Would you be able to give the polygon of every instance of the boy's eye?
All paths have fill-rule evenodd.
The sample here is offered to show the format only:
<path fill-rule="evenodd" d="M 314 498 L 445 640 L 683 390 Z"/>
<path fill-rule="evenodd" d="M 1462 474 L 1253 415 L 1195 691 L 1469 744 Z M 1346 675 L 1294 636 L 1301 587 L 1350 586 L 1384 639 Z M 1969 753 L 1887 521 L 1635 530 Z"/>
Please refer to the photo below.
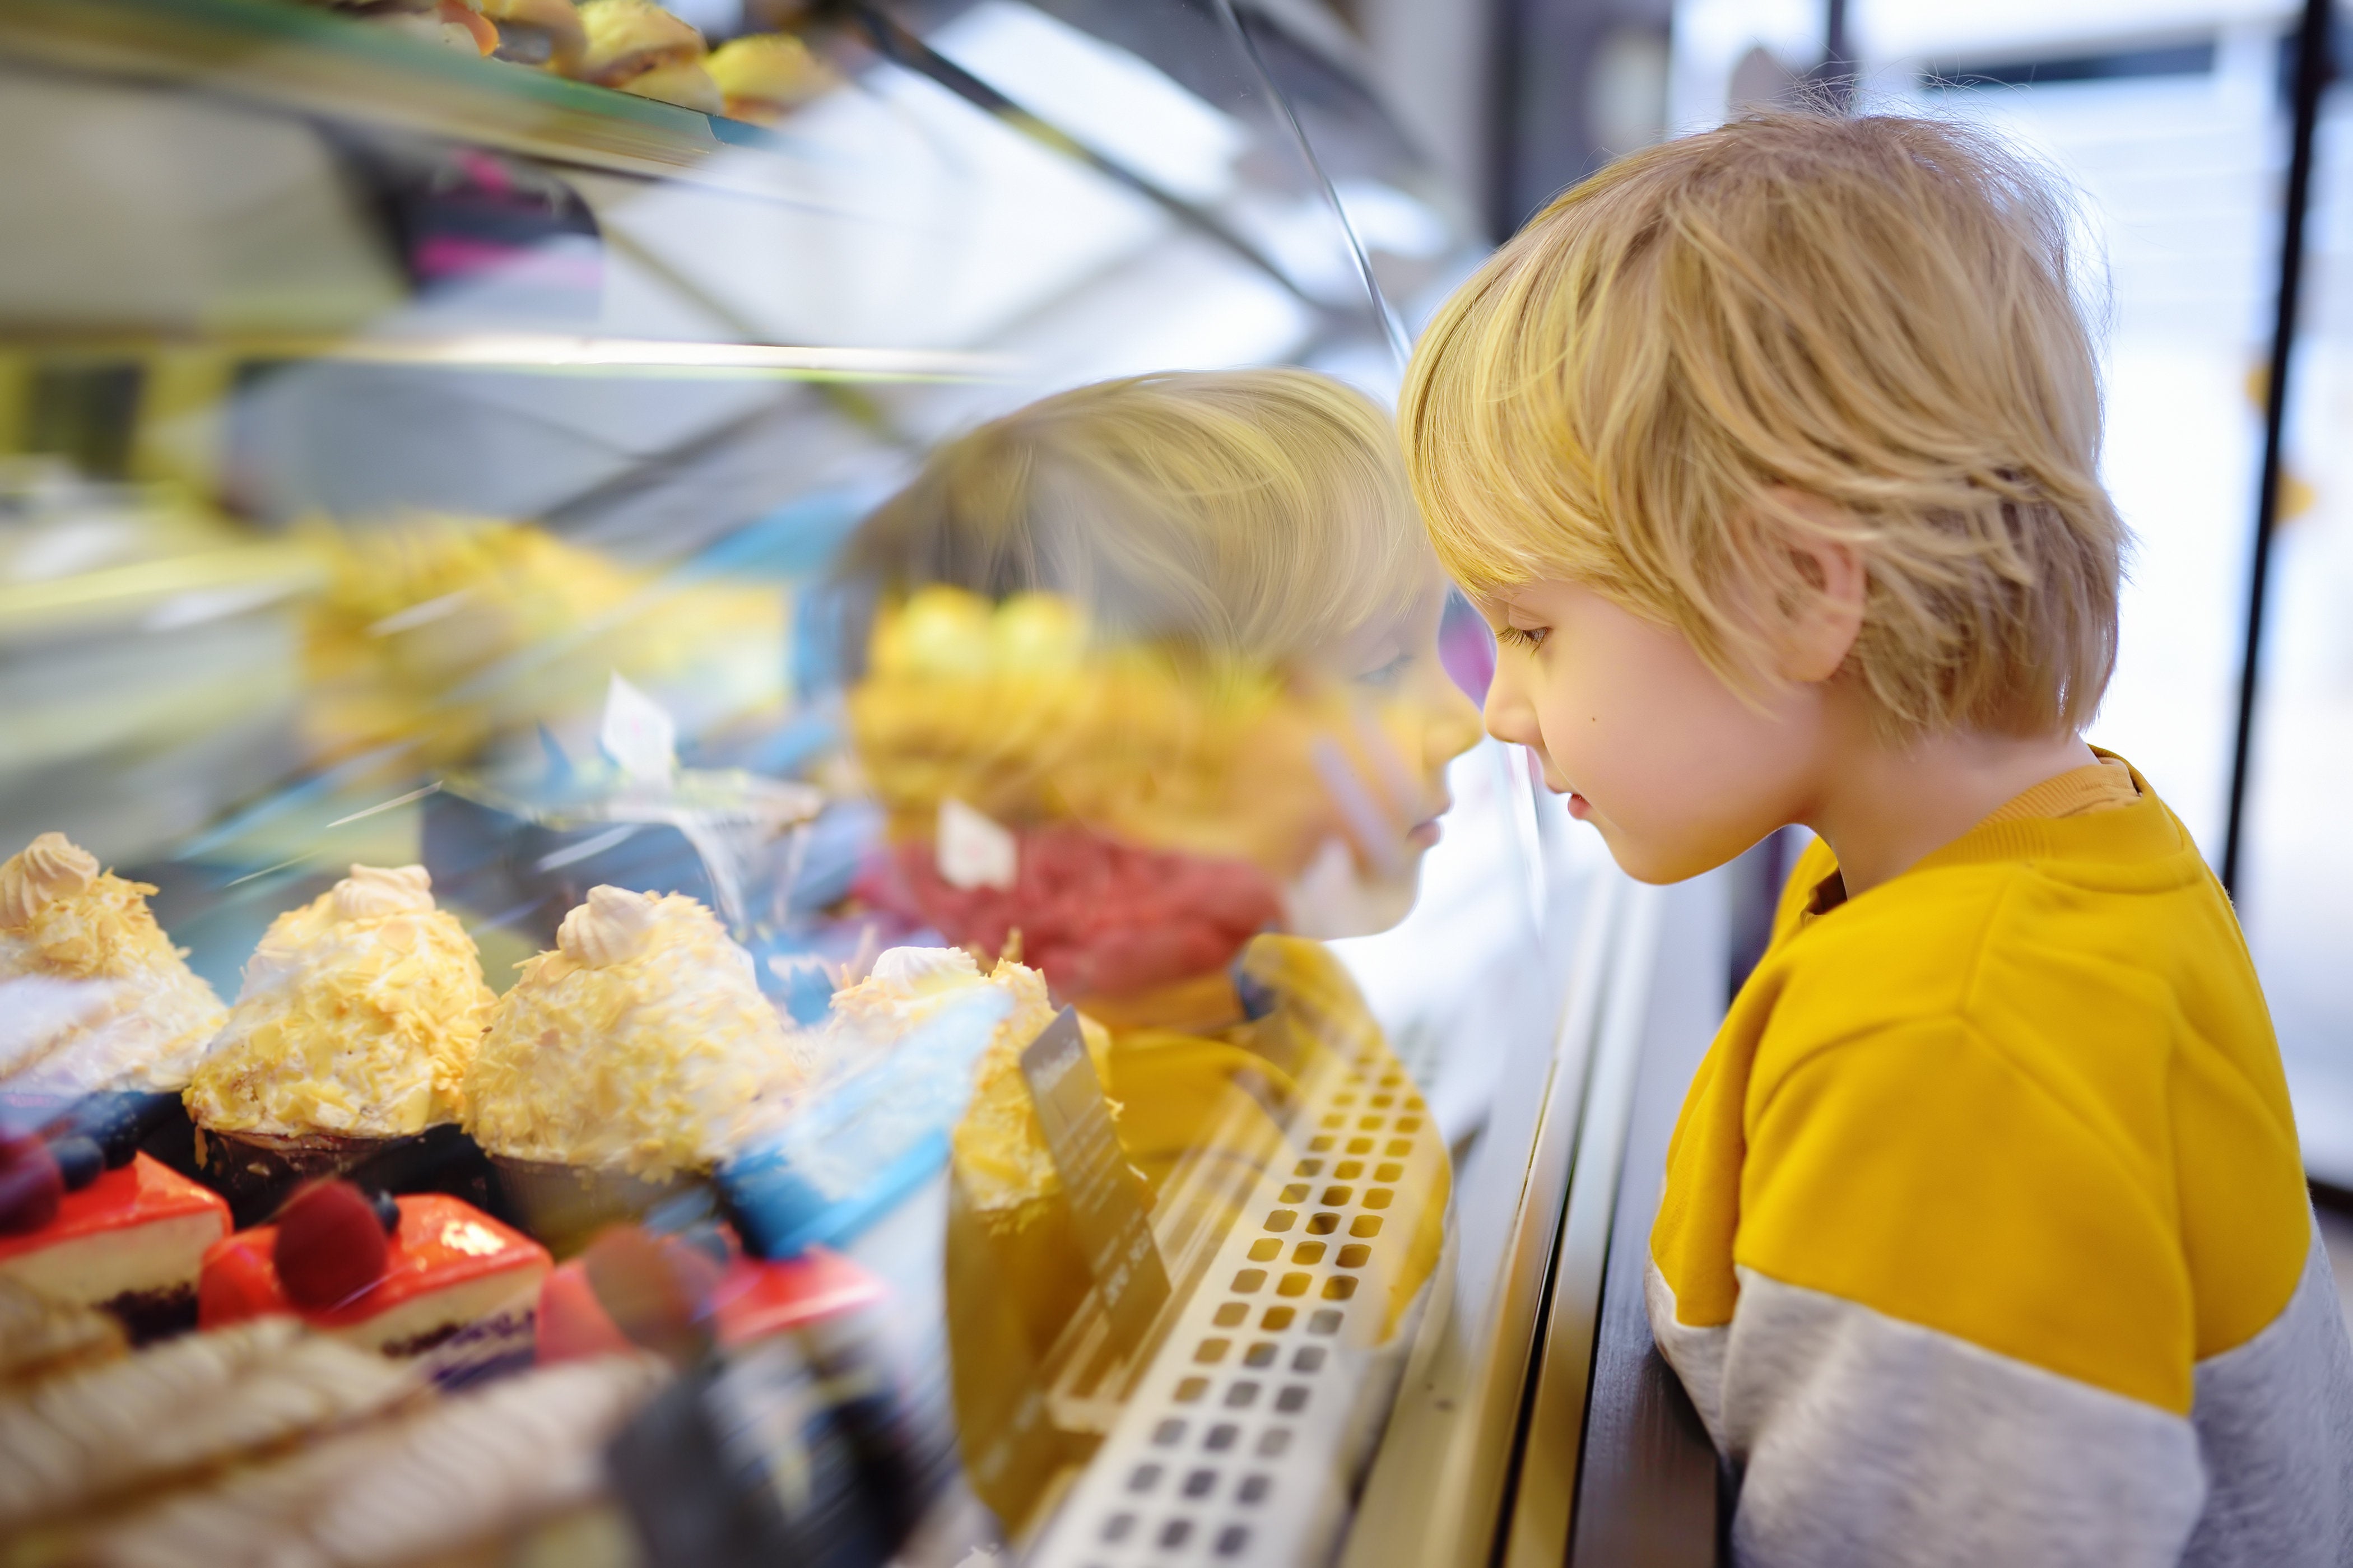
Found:
<path fill-rule="evenodd" d="M 1397 685 L 1411 663 L 1413 656 L 1410 652 L 1401 653 L 1381 667 L 1356 676 L 1355 679 L 1357 684 L 1385 689 Z"/>
<path fill-rule="evenodd" d="M 1523 647 L 1532 652 L 1540 647 L 1548 634 L 1548 628 L 1541 627 L 1527 628 L 1507 626 L 1497 629 L 1498 641 L 1505 645 Z"/>

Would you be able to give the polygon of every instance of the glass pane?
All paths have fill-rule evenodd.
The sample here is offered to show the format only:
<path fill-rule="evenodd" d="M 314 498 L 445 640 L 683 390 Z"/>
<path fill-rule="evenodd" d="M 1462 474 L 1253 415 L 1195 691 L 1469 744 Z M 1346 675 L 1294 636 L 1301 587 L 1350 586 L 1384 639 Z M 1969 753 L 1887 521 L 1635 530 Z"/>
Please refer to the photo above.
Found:
<path fill-rule="evenodd" d="M 1134 0 L 846 7 L 476 0 L 28 0 L 0 16 L 0 1380 L 59 1377 L 51 1409 L 151 1402 L 104 1462 L 53 1432 L 61 1479 L 0 1512 L 74 1552 L 135 1552 L 209 1510 L 240 1561 L 331 1532 L 389 1561 L 510 1545 L 555 1561 L 948 1563 L 1012 1541 L 1042 1563 L 1178 1549 L 1263 1563 L 1326 1558 L 1449 1250 L 1454 1153 L 1476 1140 L 1493 1191 L 1516 1193 L 1550 1061 L 1573 863 L 1559 815 L 1475 721 L 1484 631 L 1447 596 L 1402 490 L 1386 408 L 1400 341 L 1378 289 L 1419 299 L 1472 251 L 1455 212 L 1314 16 Z"/>

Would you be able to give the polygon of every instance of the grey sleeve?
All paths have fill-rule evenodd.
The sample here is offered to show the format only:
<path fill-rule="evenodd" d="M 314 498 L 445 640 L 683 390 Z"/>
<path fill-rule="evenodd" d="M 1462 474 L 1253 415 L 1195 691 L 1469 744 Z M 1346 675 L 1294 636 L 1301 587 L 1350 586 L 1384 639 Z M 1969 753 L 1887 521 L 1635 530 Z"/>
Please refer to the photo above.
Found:
<path fill-rule="evenodd" d="M 1937 1568 L 2000 1563 L 2006 1568 L 2168 1568 L 2181 1562 L 2209 1489 L 2197 1436 L 2189 1419 L 1983 1350 L 1964 1341 L 1742 1268 L 1740 1301 L 1729 1328 L 1694 1330 L 1673 1321 L 1672 1294 L 1661 1279 L 1652 1287 L 1651 1317 L 1667 1327 L 1657 1338 L 1742 1480 L 1733 1542 L 1742 1568 Z"/>
<path fill-rule="evenodd" d="M 2193 1418 L 2211 1481 L 2208 1502 L 2184 1561 L 2197 1568 L 2353 1568 L 2353 1354 L 2324 1246 L 2316 1227 L 2305 1271 L 2286 1310 L 2247 1342 L 2197 1364 Z"/>

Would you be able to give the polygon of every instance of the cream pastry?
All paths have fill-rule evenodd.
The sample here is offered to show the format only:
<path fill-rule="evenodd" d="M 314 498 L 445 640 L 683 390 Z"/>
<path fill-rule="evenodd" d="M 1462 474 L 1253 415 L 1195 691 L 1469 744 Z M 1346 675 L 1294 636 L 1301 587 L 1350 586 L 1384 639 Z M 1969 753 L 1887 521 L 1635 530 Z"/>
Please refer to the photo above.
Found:
<path fill-rule="evenodd" d="M 63 1373 L 0 1400 L 0 1537 L 12 1538 L 37 1523 L 98 1511 L 106 1504 L 214 1471 L 241 1458 L 264 1454 L 389 1411 L 417 1397 L 421 1386 L 413 1374 L 374 1354 L 308 1332 L 291 1317 L 262 1318 L 219 1332 L 190 1334 L 129 1357 Z"/>
<path fill-rule="evenodd" d="M 721 112 L 723 96 L 703 64 L 708 49 L 702 34 L 674 13 L 650 0 L 588 0 L 579 10 L 586 44 L 574 72 L 582 79 L 711 113 Z"/>
<path fill-rule="evenodd" d="M 775 123 L 791 110 L 839 84 L 839 78 L 795 35 L 766 33 L 738 37 L 722 46 L 708 58 L 706 69 L 724 97 L 724 113 L 733 118 L 758 123 Z"/>
<path fill-rule="evenodd" d="M 0 1276 L 0 1394 L 26 1388 L 52 1376 L 121 1358 L 126 1352 L 126 1339 L 115 1318 L 90 1307 L 56 1300 L 30 1287 Z"/>
<path fill-rule="evenodd" d="M 655 895 L 601 886 L 565 917 L 555 949 L 524 963 L 515 984 L 502 999 L 475 1061 L 468 1093 L 467 1129 L 494 1158 L 618 1173 L 655 1183 L 708 1171 L 745 1128 L 801 1088 L 809 1072 L 806 1045 L 790 1036 L 755 983 L 751 959 L 701 902 L 681 895 Z"/>
<path fill-rule="evenodd" d="M 321 1134 L 377 1141 L 407 1135 L 462 1117 L 466 1077 L 493 1005 L 475 945 L 453 915 L 436 908 L 423 866 L 387 868 L 356 866 L 330 892 L 273 921 L 250 963 L 227 1026 L 194 1076 L 185 1099 L 200 1131 L 298 1137 Z"/>
<path fill-rule="evenodd" d="M 578 1560 L 578 1548 L 539 1554 L 517 1543 L 535 1524 L 594 1502 L 606 1493 L 605 1446 L 670 1379 L 658 1358 L 635 1352 L 528 1372 L 220 1476 L 214 1482 L 106 1517 L 76 1541 L 74 1561 L 142 1565 L 229 1563 L 336 1564 L 345 1568 L 395 1568 L 401 1564 Z"/>
<path fill-rule="evenodd" d="M 0 994 L 15 981 L 70 984 L 79 994 L 58 1028 L 44 1030 L 21 1059 L 0 1064 L 12 1093 L 67 1099 L 102 1089 L 174 1093 L 185 1087 L 196 1062 L 228 1016 L 207 984 L 191 972 L 154 920 L 145 900 L 156 889 L 102 871 L 97 858 L 58 833 L 45 833 L 0 867 Z"/>

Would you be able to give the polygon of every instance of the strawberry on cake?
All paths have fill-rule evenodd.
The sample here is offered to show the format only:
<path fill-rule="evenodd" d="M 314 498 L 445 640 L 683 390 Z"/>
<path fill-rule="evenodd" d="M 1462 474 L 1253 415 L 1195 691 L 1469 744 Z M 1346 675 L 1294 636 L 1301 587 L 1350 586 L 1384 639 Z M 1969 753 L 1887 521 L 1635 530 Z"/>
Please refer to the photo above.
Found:
<path fill-rule="evenodd" d="M 545 1249 L 464 1202 L 443 1194 L 370 1195 L 342 1181 L 323 1181 L 301 1189 L 271 1223 L 219 1241 L 205 1257 L 199 1297 L 199 1325 L 208 1330 L 263 1315 L 293 1312 L 313 1330 L 396 1360 L 418 1361 L 438 1381 L 456 1384 L 529 1363 L 534 1352 L 534 1309 L 552 1260 Z"/>

